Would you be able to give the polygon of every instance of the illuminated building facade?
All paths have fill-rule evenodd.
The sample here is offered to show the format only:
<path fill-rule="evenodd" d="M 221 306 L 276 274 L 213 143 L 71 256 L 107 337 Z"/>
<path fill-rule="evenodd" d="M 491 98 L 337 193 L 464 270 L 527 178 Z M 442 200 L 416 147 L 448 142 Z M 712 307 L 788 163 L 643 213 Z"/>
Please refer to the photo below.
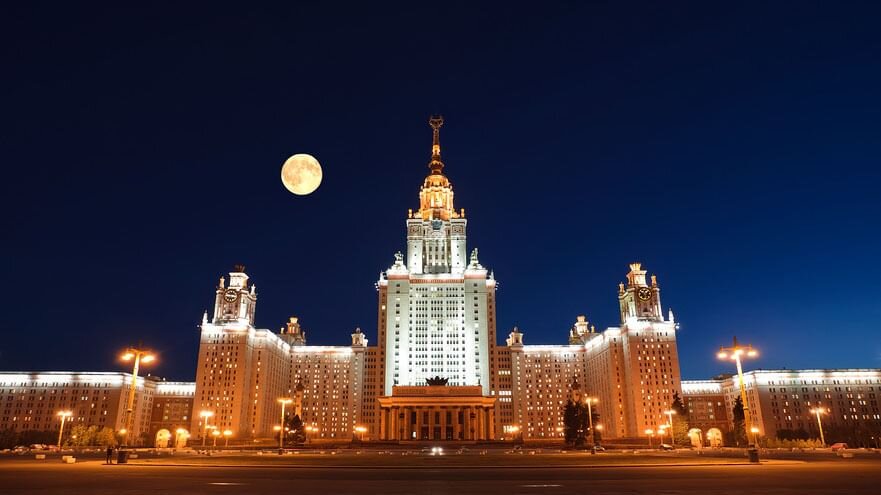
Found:
<path fill-rule="evenodd" d="M 237 439 L 260 439 L 274 436 L 274 427 L 280 424 L 281 407 L 278 398 L 298 399 L 298 412 L 303 422 L 316 430 L 310 437 L 315 441 L 337 441 L 351 439 L 354 426 L 360 421 L 362 390 L 367 340 L 358 328 L 352 335 L 352 347 L 307 346 L 305 333 L 296 317 L 292 317 L 284 328 L 277 334 L 267 329 L 257 329 L 254 324 L 257 293 L 243 267 L 238 266 L 229 275 L 229 285 L 222 277 L 215 291 L 215 308 L 212 320 L 205 315 L 202 322 L 199 356 L 190 429 L 194 438 L 199 441 L 210 429 L 231 430 Z"/>
<path fill-rule="evenodd" d="M 58 411 L 72 411 L 72 416 L 66 420 L 71 427 L 76 425 L 106 427 L 119 431 L 125 427 L 125 416 L 132 375 L 127 373 L 107 372 L 0 372 L 0 430 L 27 431 L 48 431 L 57 430 L 59 426 Z M 133 410 L 134 414 L 133 431 L 128 432 L 129 437 L 143 443 L 149 434 L 152 405 L 160 382 L 152 377 L 138 377 Z"/>
<path fill-rule="evenodd" d="M 157 383 L 153 397 L 148 439 L 153 439 L 154 446 L 162 448 L 169 447 L 183 447 L 189 438 L 195 386 L 195 382 L 170 382 L 162 381 Z"/>
<path fill-rule="evenodd" d="M 573 382 L 581 383 L 583 395 L 597 399 L 597 407 L 603 426 L 603 436 L 607 438 L 635 437 L 644 435 L 645 430 L 666 422 L 664 411 L 671 407 L 674 392 L 680 389 L 680 373 L 676 337 L 676 324 L 671 310 L 665 320 L 661 307 L 660 288 L 654 275 L 647 283 L 646 272 L 639 263 L 632 263 L 626 282 L 619 284 L 618 293 L 621 325 L 597 332 L 584 316 L 579 316 L 569 332 L 569 345 L 523 345 L 523 334 L 516 328 L 510 333 L 507 343 L 510 350 L 514 423 L 521 431 L 524 439 L 541 440 L 560 439 L 563 426 L 562 409 L 569 396 L 570 386 Z"/>
<path fill-rule="evenodd" d="M 817 419 L 813 409 L 822 409 L 821 419 L 828 440 L 837 436 L 845 438 L 881 438 L 881 369 L 821 369 L 817 370 L 754 370 L 743 374 L 751 414 L 761 437 L 777 437 L 782 432 L 805 432 L 812 438 L 819 438 Z M 716 403 L 716 420 L 723 410 L 726 418 L 725 430 L 730 431 L 733 427 L 733 420 L 729 414 L 740 391 L 738 376 L 724 376 L 713 380 L 683 382 L 682 389 L 694 426 L 701 428 L 706 422 L 706 411 L 692 404 Z"/>

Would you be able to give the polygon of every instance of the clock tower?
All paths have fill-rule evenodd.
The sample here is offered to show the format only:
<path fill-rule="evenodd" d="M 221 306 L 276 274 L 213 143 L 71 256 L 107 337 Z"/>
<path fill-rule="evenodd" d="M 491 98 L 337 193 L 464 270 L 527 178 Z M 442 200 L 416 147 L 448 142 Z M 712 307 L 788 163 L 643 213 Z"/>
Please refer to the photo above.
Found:
<path fill-rule="evenodd" d="M 619 283 L 619 302 L 622 324 L 633 319 L 640 321 L 664 321 L 660 300 L 660 291 L 655 274 L 650 276 L 650 285 L 646 281 L 646 271 L 641 268 L 641 263 L 636 262 L 630 264 L 630 271 L 627 275 L 627 284 Z"/>
<path fill-rule="evenodd" d="M 217 324 L 230 323 L 242 323 L 246 325 L 253 325 L 257 294 L 255 285 L 248 286 L 249 278 L 243 265 L 236 265 L 233 271 L 229 273 L 229 285 L 226 287 L 224 277 L 220 278 L 216 293 L 214 316 L 213 322 Z"/>

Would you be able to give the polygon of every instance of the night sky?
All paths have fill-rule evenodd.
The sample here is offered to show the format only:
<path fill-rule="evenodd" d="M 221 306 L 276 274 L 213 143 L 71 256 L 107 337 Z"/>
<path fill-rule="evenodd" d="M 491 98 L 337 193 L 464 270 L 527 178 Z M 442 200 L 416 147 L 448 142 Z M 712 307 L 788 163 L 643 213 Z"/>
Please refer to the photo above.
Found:
<path fill-rule="evenodd" d="M 881 367 L 881 191 L 881 6 L 876 2 L 673 3 L 507 3 L 479 8 L 468 3 L 418 2 L 379 8 L 375 2 L 263 7 L 171 4 L 133 7 L 22 3 L 4 7 L 0 29 L 2 61 L 3 260 L 0 370 L 122 370 L 117 351 L 140 340 L 161 354 L 148 371 L 172 379 L 194 379 L 201 313 L 212 306 L 217 278 L 243 263 L 258 289 L 257 326 L 277 330 L 290 314 L 300 316 L 311 344 L 347 345 L 356 325 L 376 344 L 376 279 L 405 243 L 406 209 L 416 208 L 430 153 L 429 114 L 444 114 L 441 142 L 446 173 L 454 185 L 456 206 L 467 209 L 469 245 L 498 279 L 499 342 L 518 324 L 528 344 L 564 344 L 576 315 L 584 313 L 598 329 L 618 325 L 617 286 L 635 260 L 659 277 L 663 303 L 682 323 L 678 339 L 683 379 L 707 378 L 732 367 L 715 359 L 715 350 L 736 335 L 763 352 L 748 368 Z M 312 153 L 324 166 L 324 183 L 312 196 L 294 197 L 279 183 L 280 164 L 293 153 Z"/>

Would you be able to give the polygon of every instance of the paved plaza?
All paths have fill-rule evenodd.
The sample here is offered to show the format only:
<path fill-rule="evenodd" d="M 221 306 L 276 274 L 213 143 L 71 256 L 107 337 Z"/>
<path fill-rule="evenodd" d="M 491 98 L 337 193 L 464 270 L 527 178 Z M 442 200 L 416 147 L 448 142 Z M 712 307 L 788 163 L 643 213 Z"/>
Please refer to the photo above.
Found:
<path fill-rule="evenodd" d="M 74 464 L 64 464 L 57 455 L 39 461 L 30 456 L 0 456 L 0 483 L 4 495 L 32 493 L 119 494 L 187 493 L 192 494 L 255 494 L 288 492 L 334 494 L 468 494 L 472 493 L 541 494 L 583 493 L 602 494 L 679 494 L 700 493 L 723 494 L 748 493 L 779 494 L 825 493 L 875 494 L 881 481 L 881 453 L 867 452 L 845 459 L 829 453 L 782 453 L 769 455 L 757 466 L 738 456 L 715 456 L 690 453 L 608 453 L 596 455 L 528 450 L 523 453 L 492 451 L 435 456 L 416 451 L 328 451 L 298 454 L 237 454 L 159 456 L 143 453 L 126 465 L 106 466 L 97 454 L 81 455 Z"/>

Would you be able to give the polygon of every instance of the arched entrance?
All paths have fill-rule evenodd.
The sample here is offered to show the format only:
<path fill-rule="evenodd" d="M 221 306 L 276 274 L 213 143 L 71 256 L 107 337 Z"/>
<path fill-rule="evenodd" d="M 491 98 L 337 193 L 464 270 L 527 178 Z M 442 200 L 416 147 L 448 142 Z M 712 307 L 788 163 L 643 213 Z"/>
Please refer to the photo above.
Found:
<path fill-rule="evenodd" d="M 174 447 L 177 449 L 181 449 L 185 447 L 190 436 L 189 432 L 183 428 L 178 428 L 176 431 L 175 442 Z"/>
<path fill-rule="evenodd" d="M 706 432 L 707 442 L 710 447 L 721 447 L 723 443 L 723 439 L 722 432 L 717 428 L 711 428 Z"/>
<path fill-rule="evenodd" d="M 171 433 L 166 429 L 161 429 L 156 433 L 155 442 L 155 448 L 168 448 L 171 437 Z"/>
<path fill-rule="evenodd" d="M 693 428 L 688 431 L 688 435 L 692 446 L 696 448 L 700 448 L 703 446 L 702 437 L 702 431 L 697 428 Z"/>

